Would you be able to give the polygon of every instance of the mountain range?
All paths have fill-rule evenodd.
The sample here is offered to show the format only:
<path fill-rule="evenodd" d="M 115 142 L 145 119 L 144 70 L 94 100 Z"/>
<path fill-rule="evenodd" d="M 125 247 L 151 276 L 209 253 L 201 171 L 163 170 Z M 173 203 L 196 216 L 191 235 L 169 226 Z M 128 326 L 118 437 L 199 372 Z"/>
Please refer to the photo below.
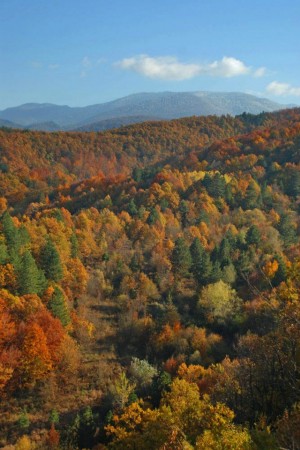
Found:
<path fill-rule="evenodd" d="M 82 107 L 72 107 L 65 105 L 58 105 L 47 103 L 28 103 L 20 106 L 8 108 L 0 112 L 0 127 L 23 128 L 50 131 L 65 130 L 98 131 L 151 120 L 171 119 L 191 116 L 228 114 L 234 116 L 245 112 L 255 114 L 262 112 L 270 112 L 286 108 L 287 105 L 280 104 L 267 99 L 244 93 L 212 92 L 200 91 L 196 92 L 178 92 L 144 93 L 134 94 L 109 102 Z"/>

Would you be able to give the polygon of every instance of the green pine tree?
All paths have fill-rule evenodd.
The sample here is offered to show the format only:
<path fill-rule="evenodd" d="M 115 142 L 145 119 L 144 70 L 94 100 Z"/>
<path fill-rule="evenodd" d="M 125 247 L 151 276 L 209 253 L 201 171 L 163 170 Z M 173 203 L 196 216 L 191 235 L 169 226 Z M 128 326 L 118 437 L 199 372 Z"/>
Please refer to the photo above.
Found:
<path fill-rule="evenodd" d="M 65 298 L 60 288 L 56 286 L 53 293 L 51 298 L 48 304 L 48 307 L 52 313 L 54 317 L 57 317 L 61 322 L 64 327 L 70 323 L 70 317 Z"/>
<path fill-rule="evenodd" d="M 18 279 L 19 291 L 21 295 L 33 293 L 40 294 L 42 293 L 46 286 L 46 282 L 45 277 L 43 271 L 38 268 L 34 259 L 30 251 L 26 250 L 22 256 L 20 266 L 17 271 Z"/>
<path fill-rule="evenodd" d="M 2 216 L 1 220 L 3 231 L 6 241 L 7 246 L 9 250 L 9 252 L 12 250 L 18 252 L 20 248 L 20 240 L 19 231 L 17 227 L 15 225 L 8 211 L 7 212 L 6 210 Z"/>
<path fill-rule="evenodd" d="M 8 260 L 8 250 L 6 245 L 3 239 L 2 241 L 1 239 L 0 244 L 0 264 L 5 264 Z"/>
<path fill-rule="evenodd" d="M 40 255 L 40 260 L 41 266 L 44 271 L 45 275 L 47 279 L 52 281 L 59 282 L 63 277 L 63 271 L 61 262 L 59 254 L 55 246 L 51 240 L 48 238 L 46 243 L 42 249 Z"/>
<path fill-rule="evenodd" d="M 210 277 L 210 281 L 211 283 L 215 283 L 221 280 L 223 275 L 221 268 L 220 263 L 221 262 L 217 261 L 213 264 Z"/>
<path fill-rule="evenodd" d="M 78 438 L 79 447 L 82 448 L 92 448 L 92 447 L 94 443 L 94 436 L 96 428 L 93 412 L 90 406 L 88 406 L 83 412 L 80 418 L 80 424 L 79 429 Z"/>
<path fill-rule="evenodd" d="M 221 242 L 218 251 L 218 259 L 220 263 L 222 268 L 227 265 L 231 264 L 231 248 L 229 240 L 228 241 L 227 237 L 224 237 Z"/>
<path fill-rule="evenodd" d="M 290 216 L 286 214 L 283 214 L 278 225 L 278 229 L 280 233 L 285 246 L 287 247 L 295 243 L 297 240 L 296 228 L 295 227 Z"/>
<path fill-rule="evenodd" d="M 252 180 L 247 188 L 244 200 L 244 205 L 245 209 L 253 209 L 258 207 L 258 200 L 259 194 L 257 190 L 257 184 Z"/>
<path fill-rule="evenodd" d="M 30 425 L 30 421 L 28 416 L 26 407 L 24 407 L 20 415 L 18 420 L 18 424 L 21 430 L 28 429 L 29 425 Z"/>
<path fill-rule="evenodd" d="M 179 211 L 181 215 L 181 219 L 183 228 L 185 228 L 188 224 L 188 214 L 189 210 L 188 203 L 184 200 L 182 200 L 179 205 Z"/>
<path fill-rule="evenodd" d="M 128 206 L 128 211 L 131 216 L 136 216 L 138 213 L 138 209 L 136 205 L 135 200 L 132 198 L 129 203 Z"/>
<path fill-rule="evenodd" d="M 204 285 L 208 283 L 210 279 L 210 275 L 212 270 L 212 266 L 209 254 L 205 250 L 200 241 L 199 238 L 195 238 L 190 248 L 190 251 L 192 259 L 192 264 L 191 268 L 193 275 L 195 279 L 199 285 Z"/>
<path fill-rule="evenodd" d="M 154 225 L 159 219 L 159 214 L 156 208 L 152 208 L 149 215 L 147 219 L 147 223 L 150 225 Z"/>
<path fill-rule="evenodd" d="M 247 245 L 257 245 L 259 244 L 261 239 L 260 232 L 257 226 L 256 225 L 252 225 L 247 231 L 246 236 L 246 241 Z"/>
<path fill-rule="evenodd" d="M 189 248 L 185 242 L 184 238 L 178 238 L 175 242 L 175 246 L 173 250 L 171 260 L 174 274 L 180 277 L 184 277 L 188 275 L 190 269 L 192 264 L 192 260 Z"/>
<path fill-rule="evenodd" d="M 275 287 L 279 285 L 281 282 L 286 281 L 287 277 L 287 267 L 281 255 L 276 255 L 276 259 L 278 263 L 278 268 L 273 279 L 273 284 Z"/>
<path fill-rule="evenodd" d="M 58 411 L 55 409 L 53 409 L 50 414 L 49 416 L 49 420 L 50 424 L 54 424 L 55 425 L 59 423 L 60 419 L 60 417 Z"/>

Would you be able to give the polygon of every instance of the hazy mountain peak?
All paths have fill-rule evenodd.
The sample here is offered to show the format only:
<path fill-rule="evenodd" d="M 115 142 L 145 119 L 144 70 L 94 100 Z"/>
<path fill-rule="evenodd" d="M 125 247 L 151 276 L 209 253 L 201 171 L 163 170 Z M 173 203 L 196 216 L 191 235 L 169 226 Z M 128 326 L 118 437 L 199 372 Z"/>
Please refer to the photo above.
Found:
<path fill-rule="evenodd" d="M 263 111 L 269 112 L 285 108 L 285 106 L 267 99 L 248 94 L 237 92 L 214 92 L 206 91 L 184 92 L 173 92 L 168 91 L 152 93 L 136 93 L 109 102 L 82 107 L 70 107 L 66 105 L 57 105 L 49 103 L 28 103 L 1 111 L 0 118 L 28 127 L 32 124 L 46 124 L 52 122 L 60 128 L 71 129 L 87 126 L 101 121 L 103 127 L 103 121 L 114 119 L 130 117 L 140 118 L 147 117 L 153 117 L 163 119 L 171 119 L 189 116 L 212 115 L 238 115 L 244 112 L 257 114 Z"/>

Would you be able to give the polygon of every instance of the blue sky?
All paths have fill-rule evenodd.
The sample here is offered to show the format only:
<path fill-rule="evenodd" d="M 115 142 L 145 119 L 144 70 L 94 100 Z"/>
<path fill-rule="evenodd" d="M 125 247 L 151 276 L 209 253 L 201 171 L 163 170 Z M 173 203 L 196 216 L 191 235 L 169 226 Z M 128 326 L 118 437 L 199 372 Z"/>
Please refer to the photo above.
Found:
<path fill-rule="evenodd" d="M 29 102 L 45 102 L 81 106 L 109 101 L 135 92 L 187 91 L 207 90 L 216 91 L 240 91 L 262 96 L 284 103 L 300 103 L 300 53 L 299 36 L 300 1 L 296 0 L 137 0 L 0 0 L 0 53 L 1 57 L 0 80 L 0 109 Z"/>

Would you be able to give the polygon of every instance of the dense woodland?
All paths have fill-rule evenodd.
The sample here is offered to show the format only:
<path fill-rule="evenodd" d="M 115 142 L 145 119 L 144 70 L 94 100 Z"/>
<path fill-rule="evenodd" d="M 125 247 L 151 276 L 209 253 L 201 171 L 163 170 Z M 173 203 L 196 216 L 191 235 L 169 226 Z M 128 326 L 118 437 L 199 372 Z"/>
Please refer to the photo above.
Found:
<path fill-rule="evenodd" d="M 151 122 L 98 133 L 21 131 L 2 128 L 0 134 L 0 446 L 7 449 L 46 449 L 233 450 L 300 449 L 300 247 L 299 243 L 300 179 L 300 109 L 257 115 L 195 117 L 163 122 Z"/>

